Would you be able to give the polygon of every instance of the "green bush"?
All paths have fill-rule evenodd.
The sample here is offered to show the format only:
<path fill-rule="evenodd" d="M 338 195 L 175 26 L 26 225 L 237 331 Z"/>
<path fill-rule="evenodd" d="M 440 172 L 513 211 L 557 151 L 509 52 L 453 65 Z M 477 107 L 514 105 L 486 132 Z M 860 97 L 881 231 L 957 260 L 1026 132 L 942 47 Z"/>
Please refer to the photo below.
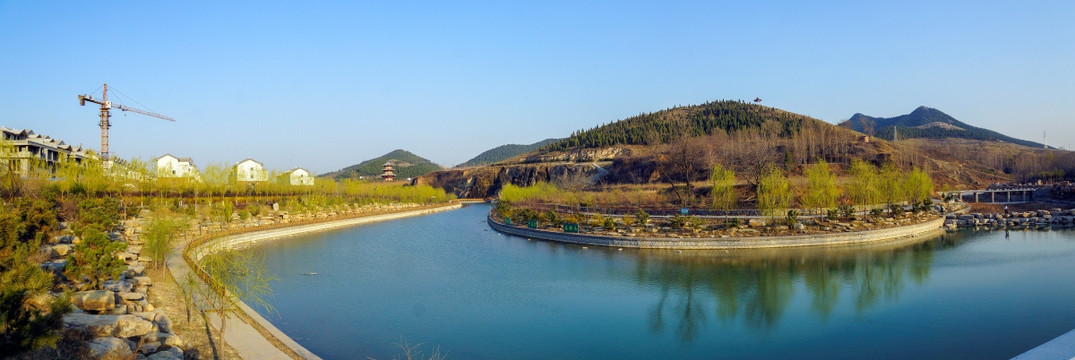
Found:
<path fill-rule="evenodd" d="M 71 280 L 84 282 L 92 289 L 100 288 L 104 281 L 118 278 L 122 271 L 126 269 L 124 261 L 115 255 L 117 252 L 124 251 L 128 245 L 124 242 L 112 242 L 107 235 L 99 231 L 94 227 L 87 227 L 82 234 L 82 242 L 76 245 L 73 252 L 68 256 L 68 262 L 65 268 L 65 275 Z"/>
<path fill-rule="evenodd" d="M 607 230 L 615 230 L 616 226 L 615 218 L 611 217 L 604 217 L 602 226 Z"/>
<path fill-rule="evenodd" d="M 849 219 L 853 217 L 855 213 L 854 207 L 853 207 L 849 205 L 842 205 L 838 208 L 843 218 Z"/>
<path fill-rule="evenodd" d="M 119 200 L 115 198 L 106 197 L 102 198 L 88 199 L 78 202 L 77 209 L 77 222 L 74 230 L 81 233 L 84 229 L 93 228 L 101 232 L 106 232 L 110 231 L 118 225 L 121 219 L 121 204 Z"/>
<path fill-rule="evenodd" d="M 840 211 L 837 209 L 828 209 L 827 212 L 827 219 L 831 221 L 838 220 Z"/>
<path fill-rule="evenodd" d="M 742 220 L 738 218 L 730 218 L 725 220 L 725 227 L 731 228 L 740 226 L 742 224 Z"/>
<path fill-rule="evenodd" d="M 635 214 L 636 219 L 637 219 L 639 224 L 641 225 L 645 225 L 647 224 L 650 217 L 650 215 L 645 211 L 641 209 L 638 209 Z"/>
<path fill-rule="evenodd" d="M 786 221 L 789 226 L 793 225 L 798 222 L 798 217 L 802 214 L 797 210 L 793 209 L 791 209 L 787 211 L 786 217 Z"/>

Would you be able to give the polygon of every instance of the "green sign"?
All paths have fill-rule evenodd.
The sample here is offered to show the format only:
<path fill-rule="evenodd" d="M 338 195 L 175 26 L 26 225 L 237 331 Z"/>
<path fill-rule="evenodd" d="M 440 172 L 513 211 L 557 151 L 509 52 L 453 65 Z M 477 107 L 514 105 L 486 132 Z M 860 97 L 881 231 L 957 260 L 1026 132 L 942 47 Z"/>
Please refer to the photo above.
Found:
<path fill-rule="evenodd" d="M 527 227 L 529 228 L 536 229 L 537 227 L 537 221 L 535 220 L 528 220 L 527 223 Z"/>
<path fill-rule="evenodd" d="M 511 224 L 511 219 L 509 218 L 505 218 L 504 220 L 504 224 L 507 225 L 511 225 L 512 223 Z"/>
<path fill-rule="evenodd" d="M 579 231 L 579 224 L 575 223 L 564 223 L 563 226 L 563 230 L 564 232 L 573 233 L 578 233 Z"/>

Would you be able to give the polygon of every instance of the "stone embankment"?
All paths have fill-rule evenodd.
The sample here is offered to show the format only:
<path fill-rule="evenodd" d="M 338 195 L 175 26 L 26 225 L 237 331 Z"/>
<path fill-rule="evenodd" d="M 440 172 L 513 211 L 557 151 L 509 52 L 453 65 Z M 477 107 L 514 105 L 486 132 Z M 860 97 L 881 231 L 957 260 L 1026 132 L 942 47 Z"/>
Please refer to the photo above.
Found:
<path fill-rule="evenodd" d="M 945 227 L 949 229 L 966 228 L 1013 229 L 1033 229 L 1066 228 L 1075 227 L 1075 209 L 1065 210 L 1056 208 L 1049 210 L 1002 213 L 972 213 L 959 215 L 955 214 L 946 215 Z"/>
<path fill-rule="evenodd" d="M 637 237 L 607 235 L 567 233 L 556 231 L 534 229 L 503 224 L 490 216 L 486 220 L 492 228 L 501 232 L 524 237 L 584 245 L 637 248 L 710 250 L 715 249 L 743 249 L 818 246 L 840 246 L 882 241 L 924 235 L 940 231 L 944 218 L 937 218 L 914 224 L 872 230 L 835 232 L 820 234 L 803 235 L 698 237 L 680 238 L 635 236 Z"/>
<path fill-rule="evenodd" d="M 172 322 L 163 311 L 149 302 L 147 293 L 154 283 L 144 270 L 153 260 L 141 255 L 143 241 L 137 237 L 127 237 L 122 230 L 109 233 L 113 241 L 127 241 L 127 250 L 116 255 L 124 260 L 127 266 L 118 279 L 104 282 L 103 289 L 87 290 L 85 284 L 77 283 L 72 286 L 82 291 L 73 292 L 72 300 L 72 312 L 64 316 L 63 321 L 66 328 L 80 330 L 94 337 L 86 344 L 92 353 L 86 355 L 92 358 L 129 358 L 136 357 L 150 359 L 184 359 L 184 341 L 170 329 Z M 62 278 L 67 256 L 82 239 L 65 230 L 64 234 L 54 237 L 52 243 L 41 250 L 51 258 L 41 266 Z"/>

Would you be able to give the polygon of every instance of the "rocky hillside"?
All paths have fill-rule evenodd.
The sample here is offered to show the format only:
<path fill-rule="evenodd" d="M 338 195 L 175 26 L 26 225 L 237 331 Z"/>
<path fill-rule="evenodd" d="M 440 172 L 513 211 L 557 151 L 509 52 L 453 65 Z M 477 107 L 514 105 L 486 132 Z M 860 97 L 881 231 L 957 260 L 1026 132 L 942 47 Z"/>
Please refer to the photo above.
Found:
<path fill-rule="evenodd" d="M 942 139 L 947 138 L 959 138 L 989 141 L 1001 141 L 1036 148 L 1044 148 L 1043 144 L 1015 138 L 990 130 L 976 127 L 960 121 L 939 110 L 925 106 L 921 106 L 908 114 L 887 118 L 873 117 L 858 113 L 838 125 L 887 140 L 893 140 L 896 135 L 901 139 L 922 138 Z"/>
<path fill-rule="evenodd" d="M 455 167 L 470 167 L 496 163 L 501 161 L 527 153 L 538 149 L 548 144 L 561 140 L 549 138 L 532 144 L 525 145 L 517 144 L 512 144 L 502 145 L 486 151 L 463 163 Z"/>
<path fill-rule="evenodd" d="M 349 166 L 340 170 L 320 175 L 320 177 L 327 177 L 339 180 L 344 179 L 356 179 L 361 177 L 370 178 L 378 178 L 382 173 L 382 168 L 385 163 L 389 162 L 393 164 L 398 179 L 415 178 L 442 169 L 442 167 L 426 159 L 405 150 L 397 149 L 382 156 L 364 161 L 355 165 Z"/>

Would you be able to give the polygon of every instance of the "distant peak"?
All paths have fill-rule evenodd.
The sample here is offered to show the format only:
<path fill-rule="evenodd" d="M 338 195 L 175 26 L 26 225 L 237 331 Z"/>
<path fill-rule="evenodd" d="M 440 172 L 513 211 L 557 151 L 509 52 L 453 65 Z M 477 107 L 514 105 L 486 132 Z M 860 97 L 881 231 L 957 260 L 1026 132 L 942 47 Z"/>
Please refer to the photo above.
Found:
<path fill-rule="evenodd" d="M 929 107 L 923 105 L 916 108 L 912 113 L 919 112 L 930 112 L 937 111 L 936 109 Z"/>

